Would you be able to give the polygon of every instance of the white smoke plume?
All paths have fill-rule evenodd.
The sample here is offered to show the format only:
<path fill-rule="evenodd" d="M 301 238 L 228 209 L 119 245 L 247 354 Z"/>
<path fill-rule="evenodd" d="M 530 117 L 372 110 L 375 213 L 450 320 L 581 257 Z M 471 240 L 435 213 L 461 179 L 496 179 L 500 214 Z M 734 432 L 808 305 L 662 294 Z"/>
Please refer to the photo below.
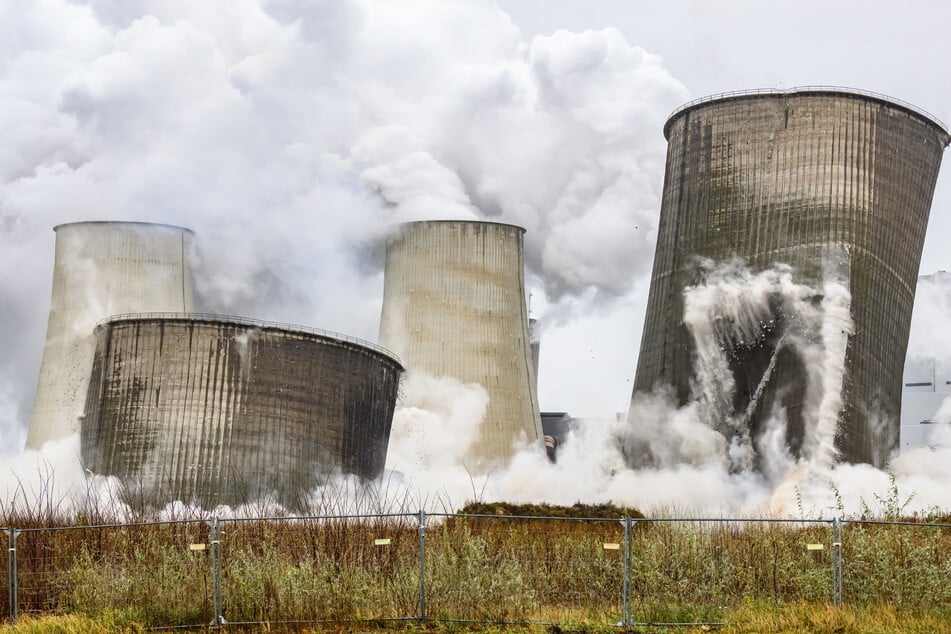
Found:
<path fill-rule="evenodd" d="M 782 265 L 755 274 L 736 260 L 718 266 L 707 262 L 704 282 L 685 290 L 686 321 L 695 337 L 723 341 L 725 334 L 756 338 L 777 305 L 786 323 L 784 345 L 795 346 L 812 368 L 806 392 L 807 438 L 801 459 L 792 457 L 786 447 L 785 417 L 773 416 L 755 445 L 762 459 L 756 470 L 737 449 L 733 428 L 716 429 L 708 412 L 711 399 L 697 382 L 695 398 L 680 408 L 666 391 L 639 396 L 632 408 L 631 421 L 582 420 L 560 448 L 556 464 L 550 464 L 539 446 L 522 444 L 506 468 L 481 476 L 466 468 L 465 457 L 478 434 L 489 396 L 482 386 L 412 372 L 404 378 L 400 408 L 395 415 L 385 475 L 379 482 L 364 484 L 353 478 L 333 478 L 310 494 L 316 511 L 326 513 L 415 511 L 452 512 L 471 500 L 568 504 L 613 502 L 655 513 L 691 516 L 811 516 L 926 514 L 951 508 L 951 489 L 947 485 L 951 455 L 951 426 L 938 428 L 936 446 L 908 451 L 894 458 L 886 471 L 863 465 L 832 464 L 825 442 L 831 443 L 841 403 L 841 385 L 845 346 L 851 327 L 848 290 L 832 276 L 820 289 L 796 283 L 794 270 Z M 18 458 L 13 469 L 18 475 L 5 481 L 7 500 L 67 500 L 45 506 L 82 512 L 87 507 L 116 501 L 121 488 L 112 479 L 85 480 L 75 456 L 78 444 L 73 437 Z M 175 502 L 159 512 L 162 517 L 194 516 L 213 512 L 225 517 L 284 514 L 273 501 L 261 500 L 240 508 L 196 509 Z M 729 384 L 715 372 L 730 372 L 720 358 L 724 351 L 718 347 L 696 357 L 697 374 L 710 373 L 707 389 L 720 390 Z M 649 451 L 652 465 L 630 468 L 630 451 Z M 120 508 L 120 516 L 134 517 L 133 511 Z M 56 475 L 51 486 L 45 478 Z"/>
<path fill-rule="evenodd" d="M 739 258 L 723 263 L 701 261 L 702 282 L 684 290 L 684 323 L 694 343 L 694 367 L 691 404 L 666 416 L 658 415 L 656 395 L 637 395 L 631 410 L 631 428 L 622 436 L 630 463 L 666 466 L 682 462 L 697 462 L 684 456 L 683 443 L 716 435 L 720 451 L 700 451 L 701 455 L 721 456 L 732 471 L 753 471 L 755 464 L 754 440 L 759 445 L 760 467 L 764 473 L 779 474 L 790 460 L 785 448 L 785 422 L 783 411 L 771 412 L 762 438 L 751 438 L 751 416 L 773 374 L 779 354 L 785 349 L 793 350 L 809 374 L 803 393 L 805 437 L 802 456 L 811 463 L 832 466 L 835 456 L 834 440 L 839 413 L 847 342 L 852 329 L 849 290 L 830 272 L 821 290 L 796 282 L 793 268 L 781 264 L 754 274 Z M 771 357 L 745 409 L 734 412 L 735 384 L 730 358 L 736 348 L 767 346 L 768 337 L 773 337 Z M 678 446 L 661 440 L 671 435 L 682 440 Z"/>
<path fill-rule="evenodd" d="M 439 472 L 459 466 L 465 468 L 466 453 L 478 438 L 480 428 L 490 396 L 480 384 L 464 384 L 450 377 L 433 377 L 422 372 L 410 372 L 402 379 L 402 403 L 394 417 L 387 457 L 387 468 L 405 473 L 426 472 Z"/>
<path fill-rule="evenodd" d="M 697 375 L 709 377 L 695 386 L 695 398 L 680 408 L 665 390 L 639 396 L 631 410 L 632 421 L 582 420 L 560 448 L 556 464 L 550 464 L 537 446 L 523 446 L 506 468 L 483 477 L 469 474 L 461 459 L 476 434 L 484 406 L 480 389 L 430 377 L 410 377 L 403 409 L 397 412 L 389 466 L 399 470 L 399 478 L 386 480 L 399 491 L 389 499 L 407 501 L 437 511 L 457 508 L 470 499 L 560 504 L 613 502 L 664 514 L 723 516 L 796 516 L 819 517 L 932 513 L 951 508 L 951 489 L 947 485 L 951 455 L 951 425 L 940 431 L 949 435 L 936 447 L 909 451 L 894 458 L 888 469 L 834 463 L 834 437 L 841 407 L 846 346 L 852 330 L 849 290 L 835 269 L 825 271 L 826 281 L 817 288 L 797 282 L 795 270 L 781 264 L 755 274 L 739 261 L 705 264 L 704 282 L 685 291 L 685 320 L 700 351 L 696 360 Z M 710 402 L 731 401 L 731 394 L 710 395 L 704 391 L 730 389 L 723 348 L 724 341 L 755 340 L 778 314 L 785 321 L 780 345 L 793 347 L 807 365 L 805 438 L 801 458 L 794 458 L 786 448 L 786 418 L 775 412 L 755 444 L 762 460 L 756 469 L 748 458 L 752 448 L 737 445 L 753 441 L 729 425 L 719 431 L 711 421 Z M 650 466 L 629 467 L 631 451 L 649 452 Z M 461 407 L 464 388 L 470 391 L 471 407 Z M 420 449 L 420 429 L 428 447 Z M 403 427 L 418 424 L 409 435 Z"/>
<path fill-rule="evenodd" d="M 663 171 L 664 141 L 660 131 L 666 114 L 688 96 L 684 87 L 665 70 L 662 60 L 629 43 L 614 29 L 526 38 L 505 12 L 489 0 L 422 0 L 396 5 L 378 0 L 244 0 L 222 3 L 190 3 L 177 0 L 44 0 L 0 5 L 0 127 L 6 131 L 0 154 L 0 268 L 18 273 L 0 278 L 0 327 L 10 335 L 0 347 L 0 392 L 12 394 L 12 413 L 1 418 L 4 455 L 18 451 L 35 387 L 49 297 L 54 224 L 91 219 L 138 220 L 184 225 L 197 231 L 196 280 L 201 309 L 335 330 L 372 340 L 376 334 L 382 285 L 381 237 L 394 222 L 445 217 L 487 218 L 526 226 L 529 274 L 551 310 L 565 316 L 627 292 L 648 269 Z"/>
<path fill-rule="evenodd" d="M 132 510 L 122 502 L 123 487 L 117 479 L 98 476 L 91 477 L 82 467 L 79 455 L 80 442 L 78 433 L 46 443 L 40 451 L 26 450 L 7 460 L 0 472 L 0 513 L 7 517 L 30 517 L 40 521 L 83 520 L 79 518 L 102 516 L 123 520 L 133 518 Z"/>

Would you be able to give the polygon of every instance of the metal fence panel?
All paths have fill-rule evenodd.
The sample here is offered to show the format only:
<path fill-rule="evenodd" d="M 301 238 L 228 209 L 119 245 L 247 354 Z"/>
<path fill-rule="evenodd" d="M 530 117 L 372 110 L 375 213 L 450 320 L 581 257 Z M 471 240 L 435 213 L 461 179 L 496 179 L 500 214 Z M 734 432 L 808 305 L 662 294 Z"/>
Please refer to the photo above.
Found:
<path fill-rule="evenodd" d="M 4 568 L 5 572 L 0 580 L 0 600 L 3 604 L 0 608 L 0 620 L 5 621 L 16 620 L 16 584 L 14 580 L 16 576 L 16 558 L 15 545 L 18 533 L 14 528 L 4 528 L 4 541 L 7 546 L 7 556 Z"/>
<path fill-rule="evenodd" d="M 614 624 L 622 619 L 624 524 L 618 520 L 562 520 L 547 518 L 476 516 L 444 516 L 426 531 L 426 614 L 429 619 L 494 622 L 580 622 Z"/>
<path fill-rule="evenodd" d="M 123 610 L 145 625 L 180 625 L 209 623 L 211 618 L 211 575 L 204 551 L 193 550 L 191 544 L 203 542 L 202 524 L 198 522 L 23 530 L 17 541 L 17 605 L 19 614 L 59 613 L 75 612 L 93 614 L 106 610 Z"/>
<path fill-rule="evenodd" d="M 635 623 L 671 623 L 716 622 L 722 620 L 725 610 L 751 600 L 769 601 L 776 605 L 792 601 L 831 602 L 833 594 L 832 531 L 829 523 L 777 523 L 760 520 L 636 520 L 632 536 L 632 618 Z"/>
<path fill-rule="evenodd" d="M 932 609 L 938 606 L 951 606 L 951 554 L 951 525 L 921 524 L 905 522 L 870 521 L 847 521 L 843 531 L 843 599 L 846 605 L 891 605 L 900 610 L 915 610 Z"/>
<path fill-rule="evenodd" d="M 121 525 L 17 529 L 16 574 L 12 575 L 11 531 L 7 528 L 8 570 L 1 583 L 3 619 L 12 621 L 11 598 L 19 614 L 121 612 L 149 627 L 201 626 L 215 623 L 282 624 L 333 621 L 412 619 L 496 623 L 524 622 L 615 625 L 709 623 L 721 622 L 727 610 L 755 600 L 779 607 L 793 602 L 893 606 L 900 610 L 945 610 L 951 603 L 951 524 L 852 520 L 842 523 L 828 521 L 708 519 L 576 519 L 419 513 L 344 517 L 203 520 Z"/>
<path fill-rule="evenodd" d="M 417 530 L 415 515 L 357 517 L 221 521 L 221 556 L 223 616 L 227 623 L 305 623 L 322 621 L 377 620 L 412 618 L 416 615 L 419 581 Z"/>

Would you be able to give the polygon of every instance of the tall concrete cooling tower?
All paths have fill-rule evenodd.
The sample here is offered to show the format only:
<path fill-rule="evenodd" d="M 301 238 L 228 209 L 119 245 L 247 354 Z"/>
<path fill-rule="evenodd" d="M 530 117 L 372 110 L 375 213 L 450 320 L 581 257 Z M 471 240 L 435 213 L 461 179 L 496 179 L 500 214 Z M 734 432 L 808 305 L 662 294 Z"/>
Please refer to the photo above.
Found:
<path fill-rule="evenodd" d="M 541 444 L 542 432 L 532 370 L 524 278 L 523 228 L 498 222 L 448 221 L 412 222 L 401 225 L 388 242 L 387 249 L 380 343 L 399 354 L 409 372 L 421 371 L 433 376 L 448 376 L 465 383 L 481 384 L 490 398 L 478 437 L 467 457 L 470 466 L 486 470 L 511 458 L 517 438 Z"/>
<path fill-rule="evenodd" d="M 39 449 L 45 442 L 78 432 L 95 348 L 93 329 L 99 320 L 114 314 L 145 311 L 193 311 L 192 275 L 188 259 L 193 234 L 189 229 L 165 225 L 131 222 L 80 222 L 57 226 L 51 303 L 45 346 L 26 444 L 27 449 Z"/>
<path fill-rule="evenodd" d="M 214 315 L 151 314 L 114 317 L 96 327 L 96 350 L 81 436 L 83 466 L 93 473 L 118 477 L 140 502 L 160 506 L 175 499 L 208 507 L 250 503 L 269 495 L 289 509 L 306 509 L 306 495 L 328 475 L 339 472 L 373 479 L 383 470 L 401 370 L 398 359 L 378 346 L 333 333 Z"/>
<path fill-rule="evenodd" d="M 838 422 L 833 421 L 834 444 L 839 460 L 883 465 L 898 443 L 902 372 L 921 251 L 943 149 L 949 142 L 948 130 L 925 112 L 886 97 L 851 90 L 802 88 L 788 91 L 762 91 L 716 96 L 685 105 L 671 116 L 663 129 L 669 144 L 656 252 L 634 390 L 635 394 L 670 385 L 679 403 L 686 403 L 705 380 L 694 373 L 698 347 L 685 324 L 685 289 L 702 282 L 711 265 L 737 257 L 755 273 L 780 263 L 790 266 L 794 282 L 821 291 L 807 301 L 819 306 L 824 300 L 823 283 L 836 276 L 849 286 L 852 329 L 847 335 Z M 808 422 L 804 420 L 804 387 L 822 362 L 799 357 L 784 337 L 792 318 L 778 297 L 770 297 L 770 308 L 750 332 L 722 338 L 723 321 L 711 328 L 724 350 L 735 387 L 726 415 L 736 417 L 744 413 L 754 440 L 761 435 L 767 418 L 783 411 L 788 421 L 786 440 L 793 453 L 801 455 Z M 817 330 L 796 335 L 820 337 Z"/>

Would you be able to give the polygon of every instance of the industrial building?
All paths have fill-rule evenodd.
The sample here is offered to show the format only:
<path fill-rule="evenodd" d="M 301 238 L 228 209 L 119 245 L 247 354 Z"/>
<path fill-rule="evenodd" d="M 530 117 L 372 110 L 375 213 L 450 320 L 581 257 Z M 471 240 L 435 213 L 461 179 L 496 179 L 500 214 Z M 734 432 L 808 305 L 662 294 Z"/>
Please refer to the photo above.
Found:
<path fill-rule="evenodd" d="M 92 474 L 118 477 L 140 502 L 158 506 L 178 499 L 206 507 L 243 504 L 269 496 L 289 509 L 307 508 L 307 494 L 327 476 L 338 472 L 372 479 L 382 473 L 402 367 L 396 356 L 373 344 L 329 332 L 214 315 L 178 314 L 117 315 L 96 327 L 95 353 L 81 433 L 82 463 Z"/>
<path fill-rule="evenodd" d="M 118 313 L 149 311 L 193 311 L 192 275 L 189 263 L 192 232 L 184 228 L 158 224 L 130 222 L 80 222 L 57 226 L 51 302 L 45 345 L 26 445 L 27 449 L 39 449 L 43 444 L 78 432 L 95 348 L 93 329 L 99 320 Z"/>
<path fill-rule="evenodd" d="M 664 127 L 668 148 L 656 252 L 633 394 L 670 386 L 677 402 L 686 404 L 695 391 L 695 349 L 684 321 L 684 290 L 702 281 L 702 261 L 725 262 L 738 257 L 755 273 L 781 263 L 790 267 L 797 282 L 820 290 L 831 275 L 845 281 L 851 293 L 852 333 L 848 337 L 835 446 L 840 460 L 882 466 L 898 443 L 903 366 L 920 259 L 937 174 L 949 134 L 941 123 L 913 106 L 882 96 L 841 89 L 801 89 L 727 94 L 695 101 L 675 111 Z M 779 347 L 787 317 L 778 306 L 748 340 L 725 341 L 734 391 L 723 415 L 735 417 L 746 411 L 753 439 L 762 433 L 765 417 L 782 410 L 787 418 L 786 440 L 793 453 L 801 456 L 806 430 L 803 400 L 808 364 L 792 347 Z"/>
<path fill-rule="evenodd" d="M 937 414 L 946 400 L 951 405 L 951 351 L 945 346 L 934 347 L 935 332 L 916 330 L 913 323 L 909 340 L 909 350 L 904 367 L 901 409 L 901 422 L 900 445 L 902 450 L 933 446 L 951 440 L 942 437 L 951 426 L 951 420 L 938 420 Z M 938 306 L 939 310 L 951 306 L 951 272 L 940 271 L 933 274 L 920 276 L 918 280 L 919 298 L 925 290 L 931 299 L 943 299 Z M 922 322 L 921 326 L 929 327 L 934 325 Z M 951 337 L 944 337 L 944 341 L 950 341 Z"/>
<path fill-rule="evenodd" d="M 486 388 L 489 400 L 478 438 L 467 456 L 467 467 L 485 470 L 510 459 L 519 440 L 541 444 L 542 434 L 532 363 L 524 277 L 523 227 L 491 222 L 445 220 L 404 223 L 397 228 L 387 243 L 380 343 L 400 356 L 408 372 L 423 372 L 437 377 L 448 376 L 465 383 L 476 383 Z"/>

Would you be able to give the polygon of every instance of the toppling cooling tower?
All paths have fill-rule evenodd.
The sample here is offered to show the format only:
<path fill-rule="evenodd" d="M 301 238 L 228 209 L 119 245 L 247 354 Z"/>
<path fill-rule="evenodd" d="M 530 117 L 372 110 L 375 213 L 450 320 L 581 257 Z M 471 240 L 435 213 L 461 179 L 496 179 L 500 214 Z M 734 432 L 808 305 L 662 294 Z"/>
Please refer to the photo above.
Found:
<path fill-rule="evenodd" d="M 786 334 L 818 340 L 831 335 L 847 337 L 841 391 L 843 399 L 833 431 L 839 460 L 883 465 L 897 443 L 903 366 L 921 251 L 943 149 L 950 142 L 947 130 L 930 116 L 910 106 L 881 96 L 843 90 L 796 89 L 721 96 L 693 102 L 676 111 L 664 126 L 669 145 L 656 252 L 634 390 L 635 395 L 668 384 L 681 405 L 709 386 L 695 374 L 698 347 L 685 324 L 685 289 L 701 283 L 712 267 L 737 257 L 755 274 L 780 264 L 790 266 L 794 282 L 818 290 L 818 295 L 801 299 L 820 308 L 826 283 L 837 278 L 851 292 L 851 331 L 828 332 L 796 326 L 781 297 L 768 297 L 768 308 L 752 320 L 753 330 L 718 339 L 731 374 L 724 382 L 734 390 L 723 416 L 746 420 L 754 439 L 762 433 L 765 419 L 785 414 L 787 446 L 800 454 L 809 423 L 804 420 L 804 391 L 821 360 L 798 357 Z M 729 328 L 722 319 L 711 328 L 717 338 Z"/>
<path fill-rule="evenodd" d="M 321 482 L 321 477 L 340 472 L 373 479 L 383 469 L 402 366 L 393 355 L 374 345 L 335 334 L 221 316 L 160 314 L 120 316 L 96 327 L 96 350 L 81 436 L 83 466 L 92 473 L 118 477 L 143 503 L 160 506 L 174 500 L 195 502 L 208 509 L 224 503 L 232 506 L 271 497 L 289 509 L 306 509 L 306 494 Z"/>
<path fill-rule="evenodd" d="M 456 221 L 427 221 L 402 224 L 388 242 L 380 336 L 380 343 L 398 354 L 409 372 L 421 371 L 433 376 L 448 376 L 465 383 L 478 383 L 486 389 L 489 400 L 478 438 L 469 453 L 470 466 L 486 469 L 510 459 L 517 439 L 540 443 L 542 435 L 538 406 L 533 381 L 524 280 L 523 229 L 512 225 L 488 222 Z"/>
<path fill-rule="evenodd" d="M 80 222 L 57 226 L 52 295 L 45 346 L 26 444 L 27 449 L 39 449 L 45 442 L 78 432 L 95 345 L 92 331 L 98 321 L 110 315 L 146 311 L 193 311 L 192 275 L 188 261 L 192 232 L 183 228 L 156 224 L 127 222 Z"/>

